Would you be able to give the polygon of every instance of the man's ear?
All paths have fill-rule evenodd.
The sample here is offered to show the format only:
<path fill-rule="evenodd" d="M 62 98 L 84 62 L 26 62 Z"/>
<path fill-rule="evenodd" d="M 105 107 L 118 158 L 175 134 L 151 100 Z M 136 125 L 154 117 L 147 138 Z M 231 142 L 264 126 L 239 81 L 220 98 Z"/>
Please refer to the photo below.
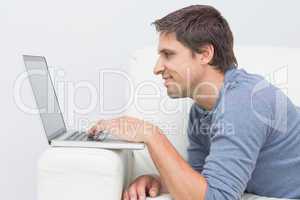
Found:
<path fill-rule="evenodd" d="M 212 44 L 206 44 L 201 47 L 199 53 L 200 51 L 199 56 L 201 64 L 210 64 L 213 58 L 214 54 L 214 48 Z"/>

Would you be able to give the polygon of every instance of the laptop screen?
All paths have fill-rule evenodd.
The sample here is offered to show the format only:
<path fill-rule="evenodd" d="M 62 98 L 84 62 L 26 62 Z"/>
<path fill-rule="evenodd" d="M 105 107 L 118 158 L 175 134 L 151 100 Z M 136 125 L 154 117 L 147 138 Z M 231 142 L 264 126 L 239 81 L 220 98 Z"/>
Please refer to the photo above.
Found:
<path fill-rule="evenodd" d="M 60 110 L 58 100 L 54 88 L 48 69 L 46 61 L 44 57 L 38 56 L 30 56 L 24 55 L 23 57 L 26 69 L 27 69 L 29 79 L 39 112 L 40 112 L 40 116 L 49 142 L 54 138 L 62 133 L 66 132 L 66 129 L 63 117 Z"/>

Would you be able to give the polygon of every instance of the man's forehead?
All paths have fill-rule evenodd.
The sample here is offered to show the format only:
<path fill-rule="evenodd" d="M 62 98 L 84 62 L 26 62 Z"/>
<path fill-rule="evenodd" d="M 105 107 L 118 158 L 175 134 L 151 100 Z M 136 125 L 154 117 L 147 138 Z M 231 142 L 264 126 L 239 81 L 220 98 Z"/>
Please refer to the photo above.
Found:
<path fill-rule="evenodd" d="M 176 38 L 175 34 L 174 34 L 168 33 L 170 34 L 160 34 L 159 39 L 158 50 L 159 54 L 161 52 L 175 52 L 179 47 L 180 49 L 181 44 L 180 43 Z"/>

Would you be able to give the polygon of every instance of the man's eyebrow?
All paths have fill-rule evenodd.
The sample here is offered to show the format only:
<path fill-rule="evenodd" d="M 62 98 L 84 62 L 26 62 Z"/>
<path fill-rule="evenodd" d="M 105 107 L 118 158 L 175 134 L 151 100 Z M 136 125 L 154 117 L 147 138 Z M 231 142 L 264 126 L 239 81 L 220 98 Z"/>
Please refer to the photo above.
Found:
<path fill-rule="evenodd" d="M 158 50 L 159 55 L 161 53 L 168 53 L 171 54 L 169 53 L 175 54 L 176 52 L 170 49 L 167 49 L 166 48 Z"/>

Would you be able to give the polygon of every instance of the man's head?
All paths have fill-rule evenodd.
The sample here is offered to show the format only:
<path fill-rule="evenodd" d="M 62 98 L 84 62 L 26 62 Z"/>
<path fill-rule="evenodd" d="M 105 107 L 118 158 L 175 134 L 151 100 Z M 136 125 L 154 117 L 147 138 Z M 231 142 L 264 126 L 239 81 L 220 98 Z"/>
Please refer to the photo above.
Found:
<path fill-rule="evenodd" d="M 227 22 L 215 8 L 205 5 L 193 5 L 173 12 L 162 18 L 157 20 L 153 23 L 160 35 L 158 51 L 160 56 L 154 69 L 154 74 L 162 74 L 162 77 L 166 80 L 165 84 L 168 90 L 169 97 L 185 97 L 190 96 L 199 85 L 208 78 L 209 74 L 216 73 L 223 73 L 230 67 L 237 63 L 233 50 L 233 35 Z"/>

